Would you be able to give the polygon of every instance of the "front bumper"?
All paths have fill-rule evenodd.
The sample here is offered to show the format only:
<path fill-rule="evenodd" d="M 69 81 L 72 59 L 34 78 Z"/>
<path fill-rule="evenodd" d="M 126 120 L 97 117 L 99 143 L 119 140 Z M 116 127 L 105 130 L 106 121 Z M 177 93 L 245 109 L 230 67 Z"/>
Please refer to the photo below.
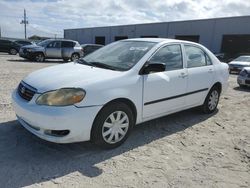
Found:
<path fill-rule="evenodd" d="M 15 90 L 12 94 L 12 103 L 17 116 L 20 123 L 29 131 L 39 137 L 43 139 L 51 142 L 60 143 L 70 143 L 75 142 L 86 141 L 90 140 L 90 136 L 92 125 L 97 114 L 102 107 L 102 106 L 83 107 L 79 108 L 73 106 L 61 107 L 41 106 L 37 105 L 31 101 L 29 102 L 21 98 Z M 45 133 L 51 130 L 69 130 L 69 134 L 65 136 L 52 136 Z"/>

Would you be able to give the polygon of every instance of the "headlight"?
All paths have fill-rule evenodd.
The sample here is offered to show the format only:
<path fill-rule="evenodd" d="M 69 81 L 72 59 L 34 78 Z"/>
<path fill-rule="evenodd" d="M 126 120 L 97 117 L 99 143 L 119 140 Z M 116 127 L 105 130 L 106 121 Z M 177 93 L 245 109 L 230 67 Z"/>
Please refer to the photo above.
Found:
<path fill-rule="evenodd" d="M 32 49 L 27 49 L 28 52 L 32 52 L 34 50 Z"/>
<path fill-rule="evenodd" d="M 72 105 L 81 101 L 84 99 L 86 93 L 83 89 L 77 88 L 64 88 L 56 90 L 47 92 L 39 96 L 36 101 L 36 104 L 40 105 L 57 106 L 65 106 Z"/>
<path fill-rule="evenodd" d="M 247 75 L 247 71 L 246 70 L 242 70 L 239 74 L 240 76 L 245 77 Z"/>

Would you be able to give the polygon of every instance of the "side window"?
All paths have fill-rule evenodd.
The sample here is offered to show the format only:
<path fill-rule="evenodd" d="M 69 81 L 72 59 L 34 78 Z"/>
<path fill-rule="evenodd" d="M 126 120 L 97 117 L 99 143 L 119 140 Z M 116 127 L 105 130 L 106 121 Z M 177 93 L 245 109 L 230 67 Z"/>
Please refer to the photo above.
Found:
<path fill-rule="evenodd" d="M 155 63 L 161 63 L 165 64 L 166 68 L 166 71 L 169 71 L 178 69 L 182 69 L 183 67 L 182 55 L 181 50 L 181 46 L 177 44 L 175 45 L 170 45 L 163 47 L 153 55 L 153 56 L 150 60 L 150 64 Z"/>
<path fill-rule="evenodd" d="M 199 48 L 193 46 L 185 45 L 185 48 L 187 60 L 187 67 L 190 68 L 195 67 L 199 67 L 203 66 L 212 65 L 212 62 L 208 55 L 202 50 Z"/>
<path fill-rule="evenodd" d="M 209 56 L 206 54 L 206 61 L 207 65 L 212 65 L 212 62 Z"/>
<path fill-rule="evenodd" d="M 50 43 L 49 43 L 47 47 L 50 48 L 60 48 L 61 47 L 60 42 L 61 41 L 54 41 Z"/>
<path fill-rule="evenodd" d="M 67 41 L 63 41 L 62 43 L 62 47 L 65 48 L 72 48 L 73 46 L 73 42 Z"/>

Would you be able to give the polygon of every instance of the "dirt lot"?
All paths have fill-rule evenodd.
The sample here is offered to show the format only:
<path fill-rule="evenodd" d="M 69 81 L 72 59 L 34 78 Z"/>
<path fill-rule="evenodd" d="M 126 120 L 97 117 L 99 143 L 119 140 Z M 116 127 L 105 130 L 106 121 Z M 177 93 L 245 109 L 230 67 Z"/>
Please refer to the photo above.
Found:
<path fill-rule="evenodd" d="M 55 144 L 44 141 L 34 136 L 21 127 L 17 121 L 11 103 L 11 93 L 23 77 L 34 70 L 53 65 L 59 62 L 32 63 L 15 56 L 0 54 L 0 187 L 21 187 L 25 186 L 38 187 L 138 187 L 250 187 L 250 89 L 243 90 L 238 88 L 235 75 L 230 76 L 230 88 L 221 98 L 218 111 L 212 115 L 205 115 L 194 109 L 178 113 L 158 119 L 136 126 L 128 141 L 119 148 L 112 150 L 101 150 L 89 142 L 63 145 Z"/>

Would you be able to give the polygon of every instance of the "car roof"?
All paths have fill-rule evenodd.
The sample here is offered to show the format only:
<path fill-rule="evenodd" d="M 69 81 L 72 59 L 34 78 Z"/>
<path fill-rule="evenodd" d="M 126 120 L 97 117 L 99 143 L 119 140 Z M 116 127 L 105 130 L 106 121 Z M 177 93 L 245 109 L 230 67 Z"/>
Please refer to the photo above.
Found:
<path fill-rule="evenodd" d="M 73 40 L 67 39 L 47 39 L 45 40 L 56 41 L 64 41 L 75 42 L 79 43 L 78 42 Z M 43 41 L 44 41 L 44 40 L 43 39 Z"/>
<path fill-rule="evenodd" d="M 96 46 L 101 47 L 105 45 L 95 44 L 81 44 L 81 46 Z"/>
<path fill-rule="evenodd" d="M 172 39 L 168 38 L 131 38 L 133 39 L 129 39 L 121 40 L 122 41 L 143 41 L 148 42 L 163 43 L 167 43 L 176 42 L 190 44 L 194 44 L 199 45 L 199 43 L 192 42 L 183 40 Z"/>

